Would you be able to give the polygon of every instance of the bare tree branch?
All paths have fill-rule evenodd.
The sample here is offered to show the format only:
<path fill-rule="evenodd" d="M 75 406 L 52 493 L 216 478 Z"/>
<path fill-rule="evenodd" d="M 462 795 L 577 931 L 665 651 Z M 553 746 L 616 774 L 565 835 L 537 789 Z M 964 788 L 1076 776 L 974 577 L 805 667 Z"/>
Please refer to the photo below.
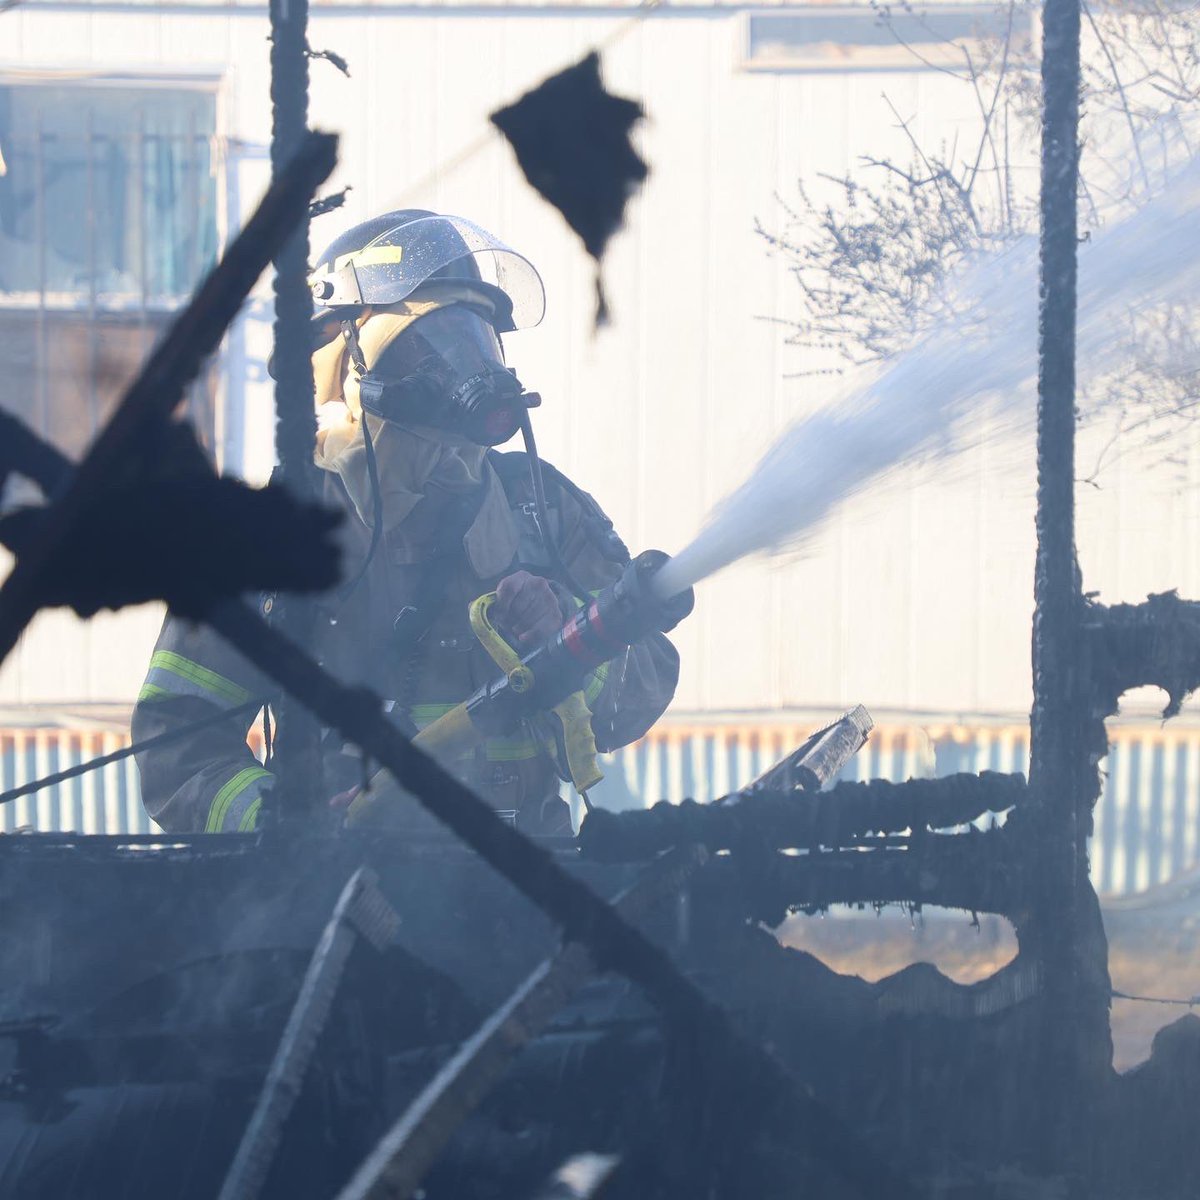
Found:
<path fill-rule="evenodd" d="M 783 256 L 798 286 L 802 311 L 789 322 L 788 344 L 856 365 L 891 356 L 939 321 L 960 316 L 942 292 L 942 282 L 963 258 L 1033 232 L 1033 174 L 1026 175 L 1025 150 L 1037 142 L 1041 84 L 1023 13 L 1032 13 L 1032 0 L 1008 0 L 1002 27 L 966 45 L 948 38 L 906 2 L 899 9 L 929 36 L 914 43 L 893 18 L 893 9 L 875 0 L 873 11 L 915 62 L 969 88 L 978 119 L 972 144 L 961 157 L 957 130 L 950 147 L 934 152 L 888 95 L 882 97 L 908 144 L 908 159 L 864 153 L 851 176 L 831 179 L 833 199 L 817 205 L 799 185 L 799 205 L 779 202 L 780 224 L 756 223 L 770 252 Z M 1085 116 L 1080 197 L 1086 232 L 1140 201 L 1157 179 L 1165 180 L 1191 152 L 1191 127 L 1200 117 L 1200 28 L 1195 5 L 1178 9 L 1160 0 L 1131 0 L 1119 6 L 1085 7 L 1089 43 L 1084 65 Z M 1119 414 L 1117 441 L 1102 449 L 1088 483 L 1132 444 L 1160 446 L 1170 454 L 1179 429 L 1197 419 L 1200 373 L 1186 364 L 1200 362 L 1200 326 L 1190 312 L 1164 306 L 1130 315 L 1113 371 L 1085 381 L 1084 409 L 1097 415 Z M 953 47 L 963 66 L 950 70 L 928 47 Z M 791 374 L 825 373 L 819 360 Z M 979 186 L 988 174 L 995 174 L 995 190 Z"/>

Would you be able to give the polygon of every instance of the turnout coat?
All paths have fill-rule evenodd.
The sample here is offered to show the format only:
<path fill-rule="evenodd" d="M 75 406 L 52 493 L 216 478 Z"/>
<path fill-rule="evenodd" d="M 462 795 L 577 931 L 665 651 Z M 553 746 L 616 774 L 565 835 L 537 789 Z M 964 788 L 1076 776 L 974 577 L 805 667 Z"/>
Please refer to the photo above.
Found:
<path fill-rule="evenodd" d="M 371 536 L 336 475 L 324 474 L 325 500 L 345 509 L 343 586 L 318 598 L 313 652 L 326 668 L 345 681 L 366 685 L 385 698 L 396 721 L 410 733 L 428 724 L 496 676 L 498 669 L 474 637 L 468 622 L 468 604 L 514 571 L 524 569 L 551 580 L 565 617 L 579 603 L 553 574 L 537 532 L 526 455 L 489 451 L 480 487 L 450 502 L 423 499 L 406 520 L 402 540 L 385 534 L 371 556 Z M 152 818 L 167 831 L 243 831 L 255 829 L 264 793 L 275 783 L 270 762 L 260 763 L 245 742 L 255 714 L 247 714 L 138 755 L 144 802 Z M 209 629 L 167 616 L 133 715 L 133 737 L 137 742 L 258 699 L 268 700 L 275 689 Z M 571 831 L 555 762 L 530 728 L 488 740 L 463 760 L 447 764 L 484 798 L 528 832 L 559 833 Z M 613 750 L 640 737 L 664 711 L 677 685 L 678 655 L 666 637 L 655 634 L 589 676 L 584 687 L 598 750 Z M 564 563 L 580 587 L 594 592 L 613 582 L 629 559 L 628 552 L 598 504 L 546 463 L 547 519 Z M 330 797 L 363 781 L 362 765 L 352 748 L 330 733 L 323 743 L 324 788 Z M 274 598 L 261 598 L 268 619 Z"/>

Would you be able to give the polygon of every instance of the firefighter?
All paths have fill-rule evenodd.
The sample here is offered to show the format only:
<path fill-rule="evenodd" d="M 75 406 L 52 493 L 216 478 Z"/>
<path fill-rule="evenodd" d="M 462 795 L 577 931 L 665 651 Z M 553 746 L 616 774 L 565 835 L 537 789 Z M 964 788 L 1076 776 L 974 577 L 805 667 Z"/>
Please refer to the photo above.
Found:
<path fill-rule="evenodd" d="M 527 410 L 539 402 L 505 365 L 500 336 L 539 323 L 545 309 L 541 279 L 529 262 L 470 221 L 406 209 L 360 224 L 334 241 L 314 270 L 314 366 L 319 429 L 315 457 L 324 500 L 345 510 L 342 584 L 317 599 L 315 656 L 341 680 L 368 685 L 384 698 L 394 719 L 411 735 L 497 675 L 497 667 L 471 630 L 467 613 L 472 599 L 495 590 L 492 620 L 518 650 L 550 636 L 579 605 L 618 576 L 630 555 L 596 501 L 537 455 Z M 153 819 L 169 832 L 254 830 L 274 773 L 246 747 L 250 716 L 207 727 L 138 756 L 144 802 Z M 139 741 L 269 695 L 269 684 L 212 632 L 167 616 L 133 715 L 133 737 Z M 450 766 L 498 811 L 528 833 L 569 833 L 569 808 L 559 797 L 565 757 L 544 730 L 530 724 L 511 737 L 490 739 Z M 590 676 L 584 689 L 598 750 L 612 750 L 640 737 L 664 711 L 677 685 L 678 656 L 667 638 L 655 634 Z M 353 749 L 328 733 L 323 746 L 324 787 L 334 807 L 353 796 L 363 774 Z M 519 431 L 525 434 L 525 452 L 496 450 Z M 260 600 L 268 620 L 275 598 Z"/>

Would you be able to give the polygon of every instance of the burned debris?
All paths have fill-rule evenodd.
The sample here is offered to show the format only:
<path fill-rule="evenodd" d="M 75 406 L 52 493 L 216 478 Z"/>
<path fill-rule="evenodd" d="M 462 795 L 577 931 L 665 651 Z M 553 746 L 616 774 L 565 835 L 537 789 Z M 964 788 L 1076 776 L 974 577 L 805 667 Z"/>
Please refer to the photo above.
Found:
<path fill-rule="evenodd" d="M 626 204 L 650 172 L 630 140 L 630 132 L 645 115 L 638 102 L 608 93 L 601 78 L 599 54 L 594 51 L 572 66 L 549 78 L 514 103 L 492 114 L 490 119 L 511 144 L 526 180 L 560 213 L 596 263 L 596 323 L 608 321 L 608 306 L 600 274 L 602 260 L 610 238 L 623 226 Z"/>
<path fill-rule="evenodd" d="M 153 471 L 164 465 L 158 459 L 165 445 L 172 454 L 169 487 L 179 487 L 177 472 L 182 457 L 185 477 L 198 472 L 184 432 L 172 433 L 168 424 L 185 386 L 219 344 L 224 331 L 279 244 L 305 214 L 309 196 L 334 167 L 337 139 L 312 133 L 300 152 L 279 176 L 240 235 L 160 343 L 87 455 L 68 475 L 61 460 L 54 461 L 54 473 L 63 476 L 47 509 L 18 519 L 11 535 L 19 552 L 17 563 L 0 592 L 0 647 L 6 655 L 38 608 L 65 598 L 92 613 L 120 594 L 120 585 L 107 595 L 70 590 L 68 553 L 86 533 L 97 502 L 102 504 L 116 481 L 132 488 L 131 500 L 154 501 Z M 48 483 L 49 448 L 39 444 L 29 467 L 14 467 Z M 139 581 L 126 602 L 166 595 L 167 582 Z M 194 613 L 197 608 L 182 579 L 172 580 L 175 602 Z M 331 546 L 328 559 L 316 566 L 315 583 L 337 570 Z M 261 501 L 242 497 L 242 519 L 259 514 Z M 310 530 L 327 533 L 332 525 L 319 516 Z M 169 527 L 158 531 L 159 550 L 168 535 Z M 193 547 L 211 554 L 215 548 L 210 542 Z M 229 490 L 213 482 L 214 493 L 220 497 Z M 203 574 L 197 572 L 192 585 L 203 587 Z M 152 506 L 140 519 L 154 522 Z M 236 589 L 242 582 L 236 577 L 228 582 Z M 31 432 L 24 443 L 34 446 Z M 238 568 L 244 579 L 245 563 Z"/>
<path fill-rule="evenodd" d="M 140 439 L 140 462 L 98 495 L 60 548 L 55 564 L 42 576 L 43 605 L 69 607 L 82 616 L 152 600 L 164 600 L 180 615 L 199 618 L 219 599 L 252 591 L 284 590 L 306 592 L 331 587 L 338 581 L 338 552 L 332 538 L 341 516 L 314 504 L 300 503 L 281 487 L 252 488 L 236 480 L 216 476 L 186 423 L 168 422 L 145 430 Z M 0 519 L 0 543 L 21 558 L 41 541 L 53 509 L 41 506 L 19 509 Z M 214 565 L 199 576 L 194 566 L 198 561 Z"/>

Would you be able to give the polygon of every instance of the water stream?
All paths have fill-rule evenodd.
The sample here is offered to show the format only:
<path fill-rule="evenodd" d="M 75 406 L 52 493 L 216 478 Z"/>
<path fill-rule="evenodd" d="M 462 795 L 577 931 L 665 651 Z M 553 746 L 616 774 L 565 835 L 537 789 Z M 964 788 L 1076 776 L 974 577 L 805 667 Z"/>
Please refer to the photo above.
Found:
<path fill-rule="evenodd" d="M 977 259 L 949 280 L 940 310 L 956 315 L 869 375 L 857 375 L 835 403 L 792 424 L 765 454 L 746 480 L 717 506 L 696 538 L 659 572 L 657 590 L 667 597 L 753 552 L 787 550 L 807 537 L 839 504 L 896 466 L 965 449 L 979 435 L 972 417 L 984 407 L 1015 428 L 1032 423 L 1037 333 L 1037 245 L 1027 238 L 1001 252 Z M 1099 231 L 1080 247 L 1077 363 L 1082 376 L 1103 371 L 1128 344 L 1123 335 L 1132 312 L 1165 302 L 1188 301 L 1200 295 L 1200 164 L 1197 160 L 1139 209 Z"/>

